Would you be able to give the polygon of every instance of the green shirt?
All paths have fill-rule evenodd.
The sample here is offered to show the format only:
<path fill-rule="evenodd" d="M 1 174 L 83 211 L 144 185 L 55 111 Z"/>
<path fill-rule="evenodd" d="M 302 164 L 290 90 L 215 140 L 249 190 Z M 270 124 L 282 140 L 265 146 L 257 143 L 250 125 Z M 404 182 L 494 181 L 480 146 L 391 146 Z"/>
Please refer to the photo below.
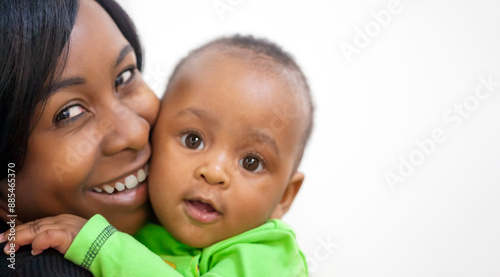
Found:
<path fill-rule="evenodd" d="M 117 231 L 99 214 L 90 219 L 77 236 L 66 254 L 66 258 L 83 267 L 88 269 L 96 276 L 218 276 L 222 277 L 235 276 L 307 276 L 307 267 L 305 259 L 296 242 L 294 233 L 288 225 L 280 220 L 273 219 L 256 228 L 201 249 L 192 248 L 175 240 L 161 225 L 149 224 L 139 231 L 135 236 L 137 240 L 131 236 Z"/>

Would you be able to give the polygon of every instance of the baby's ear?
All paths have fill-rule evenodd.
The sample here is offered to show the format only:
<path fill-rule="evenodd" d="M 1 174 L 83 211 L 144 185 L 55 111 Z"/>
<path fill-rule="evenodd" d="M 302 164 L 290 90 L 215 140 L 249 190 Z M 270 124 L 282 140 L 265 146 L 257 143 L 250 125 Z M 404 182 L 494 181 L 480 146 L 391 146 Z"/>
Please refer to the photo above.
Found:
<path fill-rule="evenodd" d="M 297 171 L 290 179 L 287 188 L 286 188 L 280 201 L 271 215 L 271 218 L 281 219 L 284 214 L 288 211 L 293 201 L 301 187 L 302 184 L 305 177 L 303 173 Z"/>

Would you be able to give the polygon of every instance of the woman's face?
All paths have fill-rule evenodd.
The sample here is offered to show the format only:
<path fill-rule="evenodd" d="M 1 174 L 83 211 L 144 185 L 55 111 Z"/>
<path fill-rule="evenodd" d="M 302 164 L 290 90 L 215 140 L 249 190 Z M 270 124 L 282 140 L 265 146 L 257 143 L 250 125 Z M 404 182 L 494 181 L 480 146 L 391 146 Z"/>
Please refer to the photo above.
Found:
<path fill-rule="evenodd" d="M 23 221 L 65 213 L 69 213 L 88 218 L 97 213 L 101 214 L 120 230 L 131 233 L 136 231 L 145 222 L 147 215 L 147 192 L 144 171 L 151 154 L 149 133 L 158 113 L 159 101 L 143 80 L 136 66 L 136 58 L 132 48 L 107 13 L 94 1 L 82 0 L 69 45 L 69 55 L 61 77 L 57 82 L 58 89 L 49 99 L 44 109 L 40 106 L 37 111 L 41 116 L 30 137 L 25 164 L 16 177 L 16 214 Z"/>

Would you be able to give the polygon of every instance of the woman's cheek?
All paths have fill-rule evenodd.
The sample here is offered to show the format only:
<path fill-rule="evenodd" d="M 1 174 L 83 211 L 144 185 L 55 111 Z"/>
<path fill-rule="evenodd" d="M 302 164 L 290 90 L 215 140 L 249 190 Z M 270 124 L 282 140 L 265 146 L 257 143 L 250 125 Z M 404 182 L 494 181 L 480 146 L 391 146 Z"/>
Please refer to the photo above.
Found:
<path fill-rule="evenodd" d="M 95 161 L 95 149 L 98 147 L 90 141 L 83 139 L 66 146 L 62 152 L 57 155 L 51 155 L 55 158 L 46 163 L 50 169 L 46 171 L 47 173 L 44 177 L 44 179 L 48 180 L 52 179 L 57 184 L 71 183 L 77 186 L 86 178 L 92 165 Z"/>
<path fill-rule="evenodd" d="M 76 201 L 80 196 L 77 194 L 84 191 L 83 184 L 87 178 L 95 160 L 96 148 L 89 140 L 79 139 L 76 135 L 72 139 L 65 137 L 60 140 L 55 136 L 47 136 L 39 135 L 37 141 L 32 142 L 28 148 L 28 152 L 22 173 L 23 178 L 20 185 L 23 192 L 28 195 L 22 197 L 29 199 L 34 197 L 36 201 L 43 202 L 58 201 L 56 195 L 62 195 Z"/>
<path fill-rule="evenodd" d="M 32 220 L 42 216 L 55 215 L 61 213 L 65 213 L 71 209 L 68 202 L 66 206 L 66 199 L 74 203 L 77 202 L 79 192 L 76 181 L 80 178 L 76 169 L 68 169 L 63 173 L 59 169 L 55 169 L 51 165 L 63 164 L 58 161 L 52 160 L 45 161 L 47 166 L 37 165 L 39 166 L 31 166 L 30 163 L 25 164 L 26 171 L 22 172 L 22 176 L 17 183 L 17 199 L 16 204 L 19 216 L 23 221 Z"/>

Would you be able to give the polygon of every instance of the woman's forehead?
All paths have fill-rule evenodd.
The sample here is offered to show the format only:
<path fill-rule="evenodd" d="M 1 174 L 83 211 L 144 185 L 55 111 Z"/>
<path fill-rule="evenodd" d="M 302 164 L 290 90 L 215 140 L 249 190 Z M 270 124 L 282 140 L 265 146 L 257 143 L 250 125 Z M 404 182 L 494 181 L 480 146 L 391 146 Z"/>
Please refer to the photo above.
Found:
<path fill-rule="evenodd" d="M 91 66 L 96 70 L 100 70 L 100 66 L 114 67 L 118 56 L 124 47 L 129 44 L 113 20 L 105 10 L 96 1 L 82 0 L 79 9 L 74 28 L 71 34 L 69 45 L 69 54 L 66 64 L 65 73 L 73 75 L 71 71 L 79 71 L 84 68 Z"/>

